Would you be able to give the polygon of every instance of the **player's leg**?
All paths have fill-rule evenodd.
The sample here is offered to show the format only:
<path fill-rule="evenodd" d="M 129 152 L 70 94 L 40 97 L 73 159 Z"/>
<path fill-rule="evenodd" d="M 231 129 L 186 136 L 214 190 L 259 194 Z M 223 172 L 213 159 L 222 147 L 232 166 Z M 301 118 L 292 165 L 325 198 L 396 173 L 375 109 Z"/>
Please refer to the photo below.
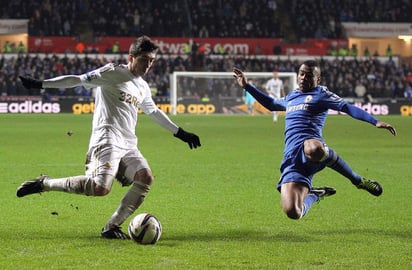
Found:
<path fill-rule="evenodd" d="M 273 121 L 276 122 L 278 121 L 278 112 L 277 111 L 273 111 Z"/>
<path fill-rule="evenodd" d="M 299 219 L 304 216 L 314 202 L 318 200 L 317 196 L 313 194 L 309 194 L 309 188 L 305 184 L 297 182 L 288 182 L 281 185 L 281 200 L 282 208 L 284 212 L 289 218 L 294 219 Z M 304 205 L 306 202 L 306 206 Z"/>
<path fill-rule="evenodd" d="M 99 175 L 98 177 L 94 177 L 84 175 L 76 176 L 72 176 L 64 178 L 52 179 L 46 175 L 42 175 L 38 177 L 38 178 L 24 182 L 17 190 L 17 196 L 20 197 L 36 193 L 40 193 L 46 191 L 61 191 L 69 193 L 83 194 L 89 196 L 104 196 L 110 192 L 110 183 L 106 189 L 106 187 L 97 185 L 96 182 L 112 183 L 115 176 L 107 175 Z"/>
<path fill-rule="evenodd" d="M 117 169 L 121 153 L 110 145 L 105 145 L 90 149 L 87 155 L 86 164 L 86 174 L 84 175 L 66 177 L 62 178 L 52 179 L 47 175 L 43 175 L 35 179 L 23 183 L 17 190 L 17 196 L 20 197 L 35 193 L 39 193 L 45 191 L 60 191 L 70 193 L 83 194 L 89 196 L 103 196 L 109 193 L 113 183 L 115 173 Z"/>
<path fill-rule="evenodd" d="M 361 189 L 364 189 L 376 196 L 379 196 L 383 190 L 379 183 L 375 181 L 366 179 L 354 172 L 347 162 L 339 156 L 335 151 L 322 142 L 316 139 L 309 139 L 304 142 L 304 151 L 305 155 L 310 161 L 315 162 L 321 162 L 330 168 L 336 171 L 347 178 L 356 186 Z"/>
<path fill-rule="evenodd" d="M 336 193 L 335 189 L 330 187 L 316 188 L 312 188 L 312 179 L 314 174 L 325 167 L 323 164 L 310 162 L 307 159 L 304 154 L 303 145 L 298 149 L 294 151 L 296 154 L 283 159 L 281 166 L 280 166 L 282 174 L 277 186 L 278 189 L 281 193 L 281 202 L 283 210 L 290 219 L 300 219 L 306 215 L 314 203 L 327 196 L 330 196 Z"/>
<path fill-rule="evenodd" d="M 247 104 L 248 112 L 249 115 L 252 115 L 252 105 L 249 101 Z"/>
<path fill-rule="evenodd" d="M 124 176 L 120 173 L 117 177 L 123 186 L 131 185 L 130 189 L 126 193 L 122 199 L 118 207 L 104 227 L 102 231 L 102 236 L 106 238 L 122 238 L 120 239 L 128 238 L 128 236 L 121 232 L 120 227 L 127 218 L 130 217 L 143 202 L 154 180 L 153 175 L 145 158 L 139 153 L 139 157 L 131 158 L 125 158 L 121 163 L 120 168 L 125 167 Z"/>
<path fill-rule="evenodd" d="M 94 177 L 85 175 L 66 177 L 67 178 L 49 179 L 44 179 L 43 184 L 43 191 L 64 191 L 62 192 L 81 194 L 88 196 L 102 196 L 107 195 L 110 191 L 112 184 L 114 180 L 114 176 L 107 174 L 101 174 Z"/>
<path fill-rule="evenodd" d="M 336 191 L 334 188 L 328 187 L 316 188 L 312 188 L 309 192 L 309 189 L 305 183 L 301 182 L 288 182 L 281 185 L 281 202 L 283 210 L 289 218 L 294 219 L 298 219 L 302 218 L 307 214 L 314 203 L 327 196 L 335 195 Z"/>

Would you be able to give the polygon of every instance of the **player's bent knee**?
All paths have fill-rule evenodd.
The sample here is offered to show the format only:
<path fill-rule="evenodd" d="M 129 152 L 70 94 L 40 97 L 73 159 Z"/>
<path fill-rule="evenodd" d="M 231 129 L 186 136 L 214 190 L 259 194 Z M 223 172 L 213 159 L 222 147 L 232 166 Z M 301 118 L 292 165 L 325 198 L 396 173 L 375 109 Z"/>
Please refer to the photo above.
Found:
<path fill-rule="evenodd" d="M 305 155 L 310 161 L 315 162 L 321 161 L 321 160 L 324 156 L 326 151 L 323 143 L 320 141 L 316 139 L 309 139 L 304 141 L 304 151 Z"/>
<path fill-rule="evenodd" d="M 291 210 L 293 211 L 289 211 L 285 212 L 288 217 L 288 218 L 298 220 L 296 219 L 300 219 L 301 215 L 301 212 L 299 211 Z"/>
<path fill-rule="evenodd" d="M 110 190 L 101 186 L 95 186 L 93 196 L 103 196 L 107 195 L 110 191 Z"/>
<path fill-rule="evenodd" d="M 146 185 L 151 186 L 154 180 L 154 177 L 149 169 L 144 169 L 137 171 L 134 177 L 134 182 L 139 182 Z"/>
<path fill-rule="evenodd" d="M 300 211 L 302 210 L 292 206 L 288 207 L 289 206 L 284 206 L 283 209 L 284 213 L 286 214 L 288 218 L 293 219 L 300 219 L 302 211 Z"/>

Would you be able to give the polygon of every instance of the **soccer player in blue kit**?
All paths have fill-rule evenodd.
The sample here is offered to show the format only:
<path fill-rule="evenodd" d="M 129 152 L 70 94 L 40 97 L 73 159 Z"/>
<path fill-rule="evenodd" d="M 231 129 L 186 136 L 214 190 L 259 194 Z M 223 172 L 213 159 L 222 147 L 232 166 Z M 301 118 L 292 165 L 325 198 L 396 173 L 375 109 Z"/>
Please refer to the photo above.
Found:
<path fill-rule="evenodd" d="M 291 91 L 286 97 L 277 99 L 273 98 L 254 86 L 248 83 L 243 71 L 237 68 L 233 68 L 234 76 L 238 84 L 247 91 L 260 103 L 270 111 L 286 111 L 285 124 L 284 157 L 280 167 L 281 176 L 277 187 L 281 194 L 281 202 L 283 210 L 290 219 L 299 219 L 305 216 L 313 204 L 322 198 L 335 194 L 336 190 L 330 187 L 316 188 L 312 186 L 312 179 L 315 173 L 319 172 L 327 166 L 338 172 L 350 180 L 357 188 L 366 190 L 373 195 L 378 196 L 382 195 L 383 189 L 377 181 L 367 179 L 359 175 L 335 152 L 327 146 L 322 136 L 322 130 L 329 109 L 340 111 L 345 113 L 356 119 L 367 122 L 379 128 L 387 129 L 392 135 L 396 135 L 396 130 L 390 124 L 380 121 L 365 111 L 349 103 L 335 94 L 329 91 L 327 87 L 319 85 L 321 78 L 321 70 L 314 60 L 306 60 L 300 67 L 297 75 L 298 89 Z"/>

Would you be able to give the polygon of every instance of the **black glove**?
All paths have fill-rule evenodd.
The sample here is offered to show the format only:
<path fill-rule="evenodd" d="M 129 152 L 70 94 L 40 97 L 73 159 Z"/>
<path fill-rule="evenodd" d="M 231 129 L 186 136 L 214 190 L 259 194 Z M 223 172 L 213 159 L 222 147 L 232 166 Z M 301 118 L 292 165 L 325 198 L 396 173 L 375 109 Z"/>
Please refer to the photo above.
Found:
<path fill-rule="evenodd" d="M 195 134 L 184 131 L 183 129 L 179 127 L 178 131 L 174 136 L 189 144 L 190 149 L 199 147 L 201 146 L 199 137 Z"/>
<path fill-rule="evenodd" d="M 25 77 L 19 76 L 20 80 L 21 80 L 24 87 L 28 89 L 41 89 L 43 88 L 42 83 L 43 85 L 43 81 L 32 78 L 27 76 L 28 77 Z"/>

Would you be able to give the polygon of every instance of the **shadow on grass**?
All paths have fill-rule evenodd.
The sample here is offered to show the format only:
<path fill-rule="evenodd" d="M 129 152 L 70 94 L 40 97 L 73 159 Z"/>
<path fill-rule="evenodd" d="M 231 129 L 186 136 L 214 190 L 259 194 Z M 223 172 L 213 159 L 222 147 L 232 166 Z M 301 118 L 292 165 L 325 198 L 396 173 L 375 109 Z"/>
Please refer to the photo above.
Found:
<path fill-rule="evenodd" d="M 369 229 L 353 229 L 331 230 L 308 231 L 304 232 L 279 231 L 272 234 L 267 231 L 263 232 L 258 230 L 239 231 L 231 230 L 209 233 L 202 232 L 174 235 L 163 235 L 163 241 L 197 241 L 201 242 L 214 241 L 253 241 L 299 243 L 303 243 L 325 241 L 336 241 L 336 236 L 343 235 L 355 235 L 373 237 L 385 237 L 407 239 L 412 238 L 412 231 L 397 231 L 392 229 L 384 230 L 378 230 L 371 228 Z"/>
<path fill-rule="evenodd" d="M 268 231 L 250 230 L 226 230 L 210 232 L 200 231 L 196 232 L 172 234 L 173 233 L 163 233 L 161 241 L 162 245 L 168 245 L 173 246 L 178 244 L 178 242 L 215 242 L 224 241 L 228 242 L 235 241 L 255 242 L 300 243 L 304 243 L 324 241 L 336 241 L 336 236 L 343 236 L 347 235 L 369 237 L 385 237 L 405 239 L 412 239 L 412 231 L 397 231 L 392 229 L 384 230 L 378 230 L 371 228 L 369 229 L 351 229 L 329 230 L 301 231 L 297 232 L 291 231 L 279 231 L 272 233 Z M 89 246 L 91 242 L 108 243 L 114 243 L 121 242 L 126 244 L 130 241 L 125 241 L 113 239 L 107 239 L 101 238 L 99 232 L 90 232 L 84 231 L 80 233 L 64 231 L 65 232 L 55 232 L 48 234 L 43 231 L 27 231 L 23 234 L 12 233 L 1 235 L 3 240 L 37 241 L 50 242 L 60 241 L 63 239 L 72 240 L 76 239 L 79 246 L 81 242 Z"/>
<path fill-rule="evenodd" d="M 273 234 L 256 230 L 226 230 L 228 231 L 212 232 L 199 232 L 186 234 L 170 235 L 165 235 L 162 237 L 164 241 L 170 240 L 171 241 L 197 241 L 201 242 L 216 241 L 257 241 L 280 242 L 310 242 L 314 240 L 314 238 L 308 235 L 291 232 L 278 232 Z"/>
<path fill-rule="evenodd" d="M 375 229 L 371 228 L 367 229 L 363 228 L 353 228 L 351 229 L 347 228 L 349 229 L 331 230 L 324 230 L 314 231 L 313 234 L 320 235 L 330 236 L 345 235 L 362 235 L 375 236 L 379 237 L 381 236 L 395 238 L 408 239 L 412 239 L 412 230 L 407 230 L 399 231 L 392 229 L 386 229 L 388 230 L 380 229 Z"/>

